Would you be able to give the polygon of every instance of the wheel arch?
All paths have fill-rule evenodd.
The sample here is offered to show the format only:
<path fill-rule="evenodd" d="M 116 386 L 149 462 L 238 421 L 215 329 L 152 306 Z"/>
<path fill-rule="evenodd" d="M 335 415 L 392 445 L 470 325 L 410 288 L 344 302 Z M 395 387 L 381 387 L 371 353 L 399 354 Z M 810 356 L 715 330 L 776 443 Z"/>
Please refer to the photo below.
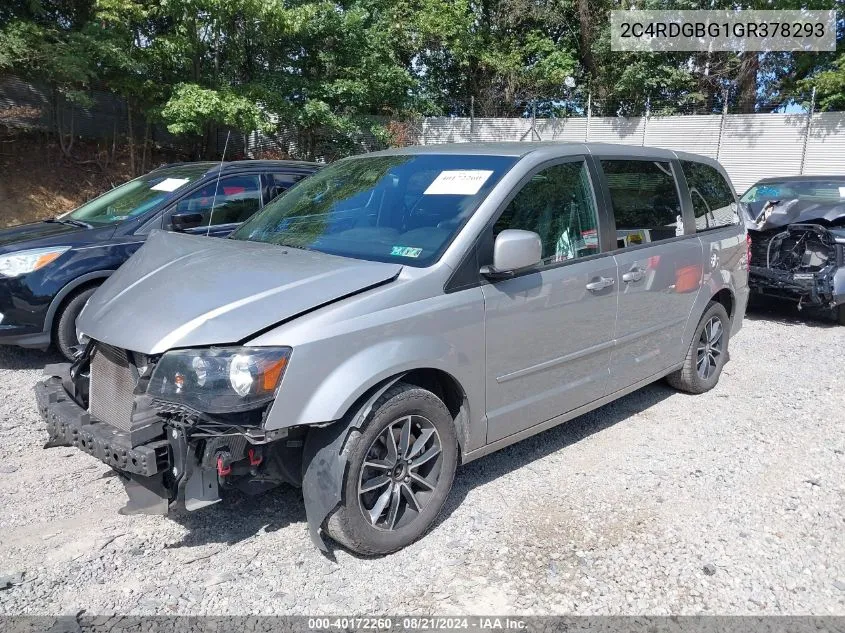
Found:
<path fill-rule="evenodd" d="M 371 385 L 350 405 L 341 419 L 330 424 L 311 428 L 306 437 L 303 454 L 303 466 L 302 489 L 310 535 L 313 543 L 323 551 L 328 551 L 321 534 L 323 523 L 342 498 L 342 483 L 348 466 L 345 447 L 350 437 L 360 428 L 376 401 L 391 387 L 400 381 L 432 391 L 442 400 L 453 417 L 459 444 L 457 454 L 459 464 L 462 458 L 466 428 L 469 418 L 467 397 L 459 381 L 445 370 L 428 367 L 419 367 L 396 373 Z"/>
<path fill-rule="evenodd" d="M 109 270 L 107 271 L 98 271 L 87 273 L 78 277 L 64 286 L 54 297 L 49 306 L 45 319 L 44 331 L 49 332 L 52 338 L 55 325 L 55 318 L 61 308 L 71 299 L 72 295 L 91 287 L 100 285 L 106 279 L 115 271 Z"/>
<path fill-rule="evenodd" d="M 733 292 L 728 287 L 724 287 L 719 290 L 711 297 L 710 301 L 714 301 L 722 304 L 725 308 L 730 318 L 733 319 L 736 302 Z"/>
<path fill-rule="evenodd" d="M 396 383 L 401 381 L 430 391 L 443 401 L 450 413 L 456 428 L 459 445 L 459 461 L 465 445 L 467 425 L 469 420 L 469 404 L 466 392 L 458 379 L 448 372 L 442 369 L 431 367 L 420 367 L 397 373 L 377 382 L 365 390 L 364 394 L 351 404 L 342 419 L 347 419 L 361 408 L 375 392 L 381 392 Z"/>

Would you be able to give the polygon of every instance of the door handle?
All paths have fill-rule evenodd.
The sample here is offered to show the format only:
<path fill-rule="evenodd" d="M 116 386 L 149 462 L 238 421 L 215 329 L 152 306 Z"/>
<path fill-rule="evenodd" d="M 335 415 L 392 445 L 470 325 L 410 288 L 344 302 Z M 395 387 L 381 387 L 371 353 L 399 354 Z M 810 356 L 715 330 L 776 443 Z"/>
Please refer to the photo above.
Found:
<path fill-rule="evenodd" d="M 644 272 L 638 268 L 634 268 L 627 272 L 622 275 L 622 280 L 626 283 L 636 282 L 641 280 L 644 276 Z"/>
<path fill-rule="evenodd" d="M 593 292 L 599 291 L 611 286 L 615 283 L 615 279 L 611 278 L 600 277 L 598 280 L 590 282 L 585 285 L 586 289 Z"/>

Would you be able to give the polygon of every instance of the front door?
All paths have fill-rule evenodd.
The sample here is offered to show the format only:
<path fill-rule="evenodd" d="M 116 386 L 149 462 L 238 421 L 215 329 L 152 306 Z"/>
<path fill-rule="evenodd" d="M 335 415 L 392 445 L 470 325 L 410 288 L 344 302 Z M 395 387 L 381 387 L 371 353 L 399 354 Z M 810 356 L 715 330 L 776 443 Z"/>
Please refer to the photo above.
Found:
<path fill-rule="evenodd" d="M 545 167 L 533 175 L 504 210 L 493 229 L 494 235 L 506 229 L 523 229 L 539 233 L 543 246 L 543 263 L 537 271 L 482 286 L 485 304 L 487 442 L 492 442 L 533 426 L 601 397 L 606 390 L 616 317 L 616 265 L 611 255 L 602 255 L 599 248 L 596 204 L 588 169 L 582 158 Z"/>
<path fill-rule="evenodd" d="M 702 276 L 702 247 L 695 233 L 686 235 L 680 199 L 671 162 L 637 159 L 600 160 L 615 221 L 617 244 L 615 256 L 619 272 L 619 296 L 616 341 L 611 364 L 610 391 L 616 391 L 662 372 L 683 358 L 682 341 L 685 327 L 699 290 Z"/>

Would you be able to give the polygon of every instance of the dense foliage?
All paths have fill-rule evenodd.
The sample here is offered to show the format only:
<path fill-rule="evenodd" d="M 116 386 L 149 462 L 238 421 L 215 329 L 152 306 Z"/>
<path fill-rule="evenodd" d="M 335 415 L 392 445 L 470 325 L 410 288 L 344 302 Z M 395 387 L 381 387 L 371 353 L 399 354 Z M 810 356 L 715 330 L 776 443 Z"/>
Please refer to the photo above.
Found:
<path fill-rule="evenodd" d="M 364 115 L 438 115 L 523 116 L 535 108 L 539 115 L 584 112 L 589 94 L 593 111 L 600 114 L 641 114 L 648 105 L 652 112 L 718 112 L 726 105 L 738 112 L 766 111 L 805 101 L 815 87 L 821 109 L 845 106 L 845 56 L 835 53 L 691 53 L 651 54 L 610 52 L 609 10 L 629 6 L 613 0 L 5 0 L 0 7 L 0 71 L 50 83 L 55 101 L 85 105 L 92 86 L 111 91 L 125 98 L 131 116 L 163 122 L 172 133 L 200 137 L 218 125 L 249 132 L 283 125 L 306 131 L 331 130 L 341 138 L 360 129 Z M 789 0 L 753 0 L 749 2 L 646 0 L 640 7 L 711 8 L 742 6 L 749 8 L 830 8 L 830 2 L 797 3 Z"/>

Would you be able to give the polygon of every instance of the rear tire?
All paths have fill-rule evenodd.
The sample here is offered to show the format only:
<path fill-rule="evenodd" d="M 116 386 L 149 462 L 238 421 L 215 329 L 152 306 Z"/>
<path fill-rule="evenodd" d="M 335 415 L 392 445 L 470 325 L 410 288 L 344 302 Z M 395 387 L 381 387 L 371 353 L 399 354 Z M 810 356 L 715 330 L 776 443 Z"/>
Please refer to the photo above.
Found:
<path fill-rule="evenodd" d="M 439 513 L 451 488 L 458 459 L 458 444 L 452 416 L 443 402 L 433 392 L 401 382 L 386 391 L 373 406 L 359 433 L 353 435 L 345 448 L 347 463 L 341 503 L 326 520 L 324 527 L 330 537 L 350 550 L 363 555 L 382 555 L 396 551 L 412 543 L 425 534 Z"/>
<path fill-rule="evenodd" d="M 667 382 L 676 389 L 693 394 L 700 394 L 710 390 L 717 384 L 722 370 L 728 357 L 728 345 L 731 322 L 727 312 L 723 305 L 717 302 L 710 302 L 698 324 L 682 368 L 667 376 Z"/>
<path fill-rule="evenodd" d="M 54 343 L 60 353 L 69 360 L 73 360 L 73 347 L 79 345 L 76 327 L 76 320 L 92 294 L 96 291 L 97 287 L 90 287 L 70 296 L 62 305 L 55 318 Z"/>
<path fill-rule="evenodd" d="M 834 316 L 837 323 L 842 326 L 845 326 L 845 304 L 839 304 L 834 310 Z"/>

